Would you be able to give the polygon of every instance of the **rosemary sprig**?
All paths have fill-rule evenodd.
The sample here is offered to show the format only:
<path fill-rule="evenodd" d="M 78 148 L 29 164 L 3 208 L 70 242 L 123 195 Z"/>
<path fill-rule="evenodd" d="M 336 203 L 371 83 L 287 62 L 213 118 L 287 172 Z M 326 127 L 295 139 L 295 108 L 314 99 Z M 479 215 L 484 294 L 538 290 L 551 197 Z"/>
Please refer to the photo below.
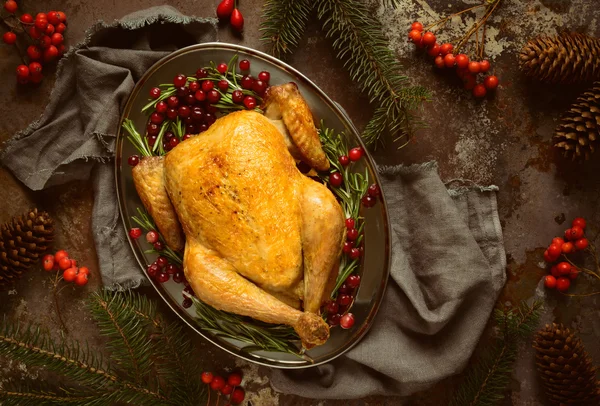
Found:
<path fill-rule="evenodd" d="M 158 251 L 153 248 L 149 250 L 144 251 L 145 253 L 150 254 L 154 253 L 159 255 L 163 255 L 182 267 L 183 261 L 182 255 L 177 252 L 173 251 L 166 243 L 164 239 L 158 230 L 152 218 L 143 210 L 138 207 L 137 209 L 138 215 L 132 217 L 132 220 L 147 232 L 153 230 L 151 231 L 156 231 L 159 236 L 159 240 L 162 242 L 165 249 L 161 251 Z"/>
<path fill-rule="evenodd" d="M 146 137 L 144 137 L 136 130 L 134 125 L 132 121 L 128 118 L 123 121 L 122 127 L 130 134 L 126 137 L 134 146 L 140 153 L 144 157 L 152 156 L 153 154 L 147 141 Z"/>
<path fill-rule="evenodd" d="M 339 156 L 348 156 L 349 151 L 345 136 L 341 133 L 336 133 L 333 129 L 327 128 L 322 121 L 319 132 L 322 145 L 332 168 L 332 172 L 336 171 L 341 173 L 343 177 L 342 185 L 335 187 L 330 186 L 330 190 L 338 197 L 346 218 L 354 218 L 359 235 L 354 244 L 358 247 L 362 243 L 363 237 L 364 219 L 360 217 L 361 199 L 366 194 L 369 184 L 369 176 L 367 168 L 364 174 L 357 172 L 353 172 L 350 165 L 346 166 L 341 165 L 339 161 Z M 348 276 L 352 274 L 358 267 L 360 263 L 359 259 L 350 259 L 347 255 L 343 255 L 340 262 L 340 270 L 336 279 L 336 284 L 331 294 L 332 299 L 336 296 L 337 292 Z M 319 176 L 325 183 L 329 184 L 329 173 L 320 173 Z"/>
<path fill-rule="evenodd" d="M 299 356 L 301 356 L 301 352 L 294 343 L 299 342 L 299 338 L 292 328 L 284 325 L 276 325 L 264 323 L 249 318 L 226 312 L 217 310 L 198 299 L 184 292 L 188 297 L 192 299 L 195 305 L 198 323 L 204 330 L 212 332 L 216 336 L 233 339 L 245 342 L 251 345 L 242 348 L 248 352 L 261 351 L 267 351 L 283 352 Z"/>

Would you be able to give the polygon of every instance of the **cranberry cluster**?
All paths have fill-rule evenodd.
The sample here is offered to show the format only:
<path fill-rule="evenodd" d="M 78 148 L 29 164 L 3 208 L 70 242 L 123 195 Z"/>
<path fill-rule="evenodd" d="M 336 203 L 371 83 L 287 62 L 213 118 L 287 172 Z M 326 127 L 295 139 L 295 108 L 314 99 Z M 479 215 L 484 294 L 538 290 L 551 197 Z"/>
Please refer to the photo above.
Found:
<path fill-rule="evenodd" d="M 326 303 L 325 308 L 327 315 L 327 322 L 332 327 L 339 325 L 344 329 L 349 329 L 355 324 L 355 317 L 349 311 L 354 301 L 354 295 L 360 284 L 361 280 L 360 275 L 350 275 L 338 290 L 338 294 L 336 299 Z"/>
<path fill-rule="evenodd" d="M 454 55 L 454 46 L 450 43 L 438 44 L 436 36 L 431 32 L 425 31 L 421 22 L 414 22 L 409 31 L 409 38 L 415 45 L 418 48 L 424 49 L 430 57 L 434 58 L 435 66 L 441 69 L 448 68 L 455 68 L 459 78 L 463 80 L 465 89 L 471 90 L 473 95 L 477 98 L 484 98 L 489 91 L 493 91 L 499 86 L 499 80 L 497 76 L 493 75 L 485 76 L 482 83 L 477 83 L 478 75 L 487 73 L 492 66 L 488 60 L 477 61 L 469 58 L 465 53 Z"/>
<path fill-rule="evenodd" d="M 230 19 L 228 20 L 235 31 L 240 32 L 243 30 L 244 20 L 243 16 L 239 9 L 237 8 L 234 0 L 222 0 L 220 4 L 218 5 L 216 10 L 218 18 L 222 20 Z"/>
<path fill-rule="evenodd" d="M 201 374 L 201 379 L 204 384 L 208 385 L 210 389 L 216 391 L 218 395 L 216 402 L 217 406 L 219 404 L 221 395 L 225 396 L 229 396 L 230 403 L 225 404 L 228 406 L 231 404 L 236 405 L 242 403 L 245 398 L 245 390 L 241 387 L 242 379 L 242 374 L 239 372 L 233 372 L 228 375 L 226 380 L 222 375 L 216 375 L 211 372 L 206 371 Z M 210 401 L 210 392 L 209 394 L 209 403 Z"/>
<path fill-rule="evenodd" d="M 564 239 L 560 237 L 555 237 L 547 249 L 544 253 L 544 259 L 547 263 L 552 264 L 556 262 L 561 255 L 565 256 L 574 252 L 584 250 L 588 247 L 589 243 L 584 236 L 584 230 L 586 226 L 585 219 L 578 217 L 573 220 L 571 228 L 565 230 Z M 556 289 L 563 292 L 568 290 L 572 280 L 576 279 L 580 271 L 569 262 L 563 261 L 551 267 L 550 275 L 545 276 L 544 281 L 545 286 L 550 289 Z"/>
<path fill-rule="evenodd" d="M 241 79 L 237 88 L 228 77 L 229 66 L 225 63 L 221 63 L 216 66 L 216 73 L 210 72 L 205 68 L 199 68 L 196 72 L 194 77 L 188 77 L 183 74 L 179 74 L 174 77 L 172 84 L 166 84 L 172 89 L 166 91 L 157 86 L 150 90 L 150 98 L 156 101 L 146 129 L 146 137 L 148 144 L 152 149 L 159 139 L 161 129 L 166 122 L 175 120 L 179 118 L 185 124 L 184 133 L 181 137 L 171 131 L 166 131 L 161 138 L 163 150 L 168 152 L 177 146 L 181 142 L 207 130 L 216 120 L 216 114 L 220 112 L 221 107 L 231 110 L 230 102 L 236 108 L 251 110 L 257 108 L 257 99 L 252 94 L 263 96 L 269 86 L 270 76 L 269 71 L 261 71 L 255 79 L 249 73 L 251 63 L 247 60 L 240 60 L 239 65 L 240 70 L 246 73 Z M 128 163 L 132 166 L 139 164 L 139 158 L 136 154 L 129 158 Z"/>
<path fill-rule="evenodd" d="M 50 63 L 58 59 L 65 51 L 64 38 L 63 34 L 66 30 L 66 14 L 61 11 L 51 11 L 47 13 L 38 13 L 35 18 L 30 14 L 22 14 L 18 19 L 15 14 L 17 10 L 17 2 L 9 0 L 4 3 L 4 8 L 10 15 L 4 20 L 12 29 L 3 34 L 3 42 L 9 45 L 14 45 L 19 50 L 17 42 L 19 33 L 28 46 L 26 52 L 29 64 L 20 64 L 16 70 L 18 84 L 40 83 L 43 78 L 42 72 L 44 63 Z M 8 23 L 9 19 L 14 19 L 14 25 Z"/>
<path fill-rule="evenodd" d="M 69 283 L 73 282 L 79 286 L 85 286 L 88 282 L 90 270 L 86 267 L 78 267 L 77 261 L 73 259 L 70 259 L 68 253 L 63 250 L 59 250 L 54 255 L 50 254 L 44 256 L 42 262 L 44 270 L 50 272 L 55 271 L 53 272 L 63 271 L 62 279 Z"/>

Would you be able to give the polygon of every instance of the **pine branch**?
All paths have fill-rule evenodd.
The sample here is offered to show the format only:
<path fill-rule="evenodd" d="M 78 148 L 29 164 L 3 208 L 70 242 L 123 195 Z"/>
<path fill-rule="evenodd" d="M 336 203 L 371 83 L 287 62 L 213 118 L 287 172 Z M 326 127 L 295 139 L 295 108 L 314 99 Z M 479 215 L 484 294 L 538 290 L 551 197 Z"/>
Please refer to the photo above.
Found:
<path fill-rule="evenodd" d="M 201 372 L 199 363 L 189 361 L 193 356 L 193 348 L 191 342 L 185 338 L 181 326 L 174 324 L 166 326 L 161 326 L 158 331 L 154 336 L 155 343 L 153 352 L 157 355 L 157 366 L 159 377 L 165 381 L 171 383 L 171 389 L 168 397 L 177 404 L 188 404 L 201 405 L 205 394 L 204 386 L 198 378 Z"/>
<path fill-rule="evenodd" d="M 72 405 L 77 406 L 94 404 L 92 402 L 97 401 L 103 395 L 77 395 L 68 392 L 62 391 L 55 393 L 47 391 L 35 390 L 12 390 L 0 389 L 0 400 L 3 406 L 34 406 L 57 405 Z"/>
<path fill-rule="evenodd" d="M 105 292 L 93 295 L 90 304 L 91 312 L 99 327 L 102 335 L 107 336 L 109 340 L 107 346 L 111 352 L 111 358 L 124 370 L 139 384 L 145 381 L 151 370 L 151 359 L 152 349 L 151 344 L 147 337 L 149 324 L 141 323 L 135 312 L 134 307 L 144 306 L 141 297 L 137 295 L 137 301 L 131 293 L 120 295 Z"/>
<path fill-rule="evenodd" d="M 539 320 L 542 306 L 542 302 L 536 301 L 530 306 L 523 302 L 516 309 L 506 310 L 494 310 L 494 317 L 502 334 L 478 362 L 473 363 L 464 380 L 451 401 L 449 406 L 486 406 L 493 405 L 504 398 L 504 393 L 510 381 L 514 362 L 518 354 L 518 339 L 523 337 L 532 332 Z"/>
<path fill-rule="evenodd" d="M 263 21 L 261 25 L 262 36 L 261 40 L 269 43 L 269 53 L 280 59 L 288 53 L 291 53 L 293 48 L 297 47 L 300 39 L 305 29 L 309 14 L 312 9 L 313 3 L 311 0 L 267 0 L 264 5 L 263 12 Z"/>
<path fill-rule="evenodd" d="M 59 373 L 92 388 L 99 388 L 113 384 L 118 378 L 108 369 L 104 369 L 100 361 L 88 350 L 84 352 L 76 342 L 62 342 L 55 346 L 48 333 L 33 325 L 23 328 L 18 324 L 14 327 L 3 319 L 0 329 L 0 354 L 32 366 L 42 366 L 51 371 Z"/>
<path fill-rule="evenodd" d="M 381 25 L 366 6 L 357 0 L 316 0 L 318 16 L 322 21 L 327 37 L 335 38 L 333 45 L 339 59 L 344 60 L 352 78 L 369 97 L 370 102 L 375 105 L 378 113 L 368 125 L 363 135 L 366 144 L 374 146 L 381 138 L 385 131 L 396 134 L 396 139 L 411 134 L 412 130 L 409 124 L 411 118 L 410 111 L 414 109 L 425 99 L 430 95 L 423 87 L 408 87 L 408 78 L 400 73 L 402 68 L 392 52 L 388 47 L 388 42 L 383 33 Z M 384 110 L 387 117 L 383 116 Z"/>

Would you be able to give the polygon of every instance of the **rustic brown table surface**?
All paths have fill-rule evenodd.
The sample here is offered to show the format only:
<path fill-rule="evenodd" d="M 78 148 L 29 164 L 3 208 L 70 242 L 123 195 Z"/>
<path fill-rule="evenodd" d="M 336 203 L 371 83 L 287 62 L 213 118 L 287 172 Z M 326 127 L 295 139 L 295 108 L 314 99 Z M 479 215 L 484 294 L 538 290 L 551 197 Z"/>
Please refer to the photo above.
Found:
<path fill-rule="evenodd" d="M 475 101 L 452 80 L 436 73 L 428 61 L 416 55 L 405 41 L 407 26 L 417 18 L 430 22 L 440 15 L 465 8 L 476 1 L 403 0 L 401 8 L 395 12 L 378 9 L 379 1 L 369 0 L 373 10 L 383 22 L 392 44 L 412 81 L 431 88 L 434 99 L 423 108 L 422 117 L 430 127 L 419 132 L 413 143 L 399 151 L 391 144 L 374 152 L 381 164 L 414 163 L 437 159 L 443 179 L 464 178 L 483 184 L 499 185 L 498 200 L 508 259 L 508 281 L 499 303 L 509 304 L 544 294 L 543 287 L 537 283 L 545 272 L 542 262 L 543 247 L 566 227 L 562 222 L 580 215 L 599 226 L 600 156 L 584 164 L 575 164 L 564 160 L 551 146 L 551 137 L 558 118 L 584 87 L 542 85 L 526 79 L 519 73 L 516 54 L 527 39 L 540 34 L 554 34 L 563 27 L 600 36 L 600 11 L 595 0 L 506 0 L 492 19 L 488 33 L 488 52 L 502 84 L 495 98 L 482 102 Z M 56 246 L 67 250 L 91 269 L 92 279 L 85 289 L 62 291 L 62 312 L 75 338 L 89 341 L 91 345 L 101 344 L 97 329 L 83 307 L 86 296 L 101 285 L 91 231 L 92 186 L 84 181 L 34 193 L 25 188 L 5 168 L 0 168 L 0 223 L 35 206 L 46 210 L 56 219 L 57 231 Z M 357 126 L 362 129 L 372 114 L 367 101 L 334 56 L 329 39 L 325 39 L 314 14 L 304 39 L 289 62 L 306 75 L 346 109 Z M 245 369 L 252 404 L 258 406 L 281 405 L 445 405 L 461 377 L 453 377 L 437 385 L 434 389 L 407 399 L 378 397 L 353 401 L 318 401 L 277 394 L 270 389 L 266 370 L 237 360 L 198 337 L 198 345 L 204 357 L 202 361 L 207 369 L 236 366 Z M 54 80 L 48 76 L 38 88 L 18 88 L 13 71 L 20 60 L 10 47 L 0 45 L 0 103 L 3 115 L 0 121 L 0 142 L 5 141 L 40 115 L 48 101 Z M 67 44 L 74 44 L 82 40 L 86 29 L 98 20 L 111 21 L 136 10 L 165 3 L 159 0 L 33 1 L 18 1 L 26 12 L 61 9 L 68 15 Z M 0 292 L 0 312 L 23 322 L 34 321 L 46 325 L 56 333 L 56 321 L 47 273 L 34 268 L 10 291 Z M 596 363 L 600 364 L 600 313 L 597 296 L 583 299 L 570 299 L 546 293 L 543 323 L 557 320 L 577 329 Z M 545 403 L 535 371 L 530 342 L 523 342 L 504 405 L 537 405 Z M 226 26 L 220 27 L 219 40 L 264 49 L 260 40 L 261 0 L 240 0 L 246 21 L 244 37 L 235 36 Z M 176 0 L 169 3 L 185 14 L 213 17 L 217 0 Z M 6 379 L 37 378 L 37 370 L 0 359 L 0 386 Z M 464 20 L 451 28 L 455 32 L 466 27 Z M 158 298 L 153 290 L 142 289 L 150 298 Z"/>

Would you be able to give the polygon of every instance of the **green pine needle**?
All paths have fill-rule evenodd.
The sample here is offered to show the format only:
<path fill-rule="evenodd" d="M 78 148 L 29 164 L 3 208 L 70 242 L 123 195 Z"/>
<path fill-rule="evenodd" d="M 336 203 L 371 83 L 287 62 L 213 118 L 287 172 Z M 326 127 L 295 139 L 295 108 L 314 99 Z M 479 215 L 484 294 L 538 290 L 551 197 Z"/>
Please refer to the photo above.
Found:
<path fill-rule="evenodd" d="M 537 301 L 530 306 L 524 302 L 514 309 L 494 310 L 494 317 L 502 336 L 497 338 L 495 342 L 477 362 L 472 365 L 450 403 L 450 406 L 491 406 L 503 399 L 512 374 L 513 366 L 518 354 L 518 339 L 525 337 L 533 331 L 538 324 L 543 302 Z"/>
<path fill-rule="evenodd" d="M 410 111 L 419 106 L 422 101 L 429 98 L 429 92 L 421 87 L 408 87 L 408 78 L 400 73 L 402 69 L 394 54 L 389 48 L 380 23 L 372 14 L 366 5 L 357 0 L 316 0 L 319 19 L 323 21 L 323 26 L 327 36 L 334 39 L 333 46 L 337 53 L 337 57 L 344 61 L 353 81 L 359 84 L 361 90 L 367 93 L 371 102 L 376 108 L 376 114 L 364 131 L 363 136 L 365 143 L 370 146 L 375 146 L 385 132 L 389 132 L 399 138 L 412 134 Z"/>
<path fill-rule="evenodd" d="M 263 22 L 261 25 L 262 36 L 261 40 L 267 42 L 269 46 L 269 52 L 278 58 L 281 58 L 298 46 L 298 43 L 304 32 L 310 11 L 311 11 L 314 3 L 310 0 L 266 0 L 264 5 L 263 14 Z"/>

